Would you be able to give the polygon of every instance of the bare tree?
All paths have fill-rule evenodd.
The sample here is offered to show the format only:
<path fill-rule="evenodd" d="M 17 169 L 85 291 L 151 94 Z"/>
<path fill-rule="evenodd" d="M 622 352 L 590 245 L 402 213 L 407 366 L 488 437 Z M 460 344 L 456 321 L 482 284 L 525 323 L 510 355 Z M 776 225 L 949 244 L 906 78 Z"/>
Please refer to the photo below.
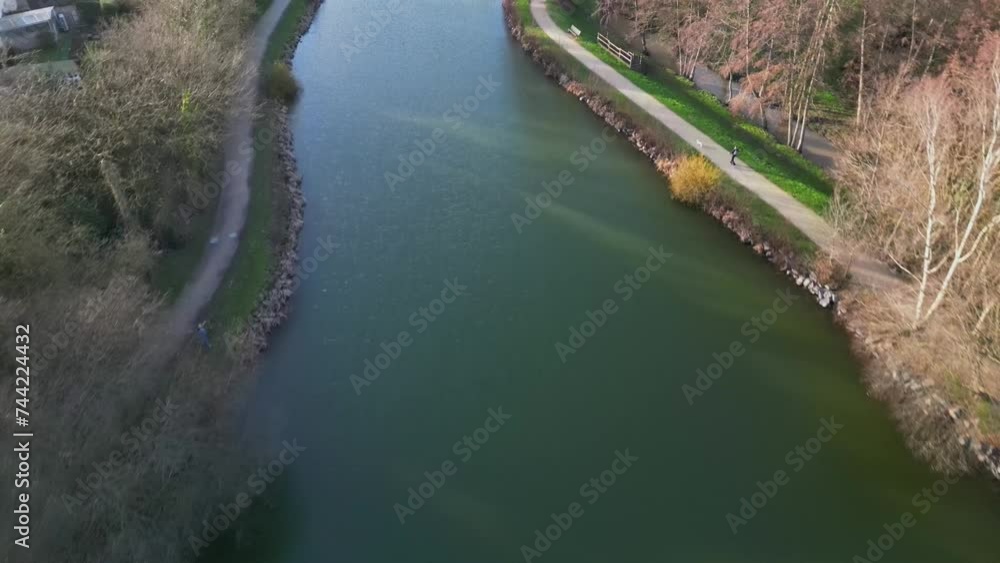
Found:
<path fill-rule="evenodd" d="M 713 21 L 707 17 L 700 16 L 695 13 L 689 15 L 679 27 L 677 33 L 678 68 L 681 74 L 687 78 L 693 80 L 697 68 L 712 48 L 717 37 Z"/>
<path fill-rule="evenodd" d="M 984 321 L 972 323 L 981 329 L 996 307 L 989 282 L 972 274 L 996 271 L 988 257 L 995 256 L 996 232 L 1000 222 L 1000 39 L 992 38 L 985 43 L 974 66 L 954 69 L 939 77 L 924 77 L 909 88 L 890 88 L 875 106 L 863 115 L 862 128 L 845 141 L 845 162 L 837 172 L 843 184 L 856 187 L 849 197 L 855 209 L 853 227 L 915 281 L 914 299 L 911 305 L 910 328 L 921 328 L 949 303 L 962 310 L 972 300 Z M 962 286 L 962 295 L 952 291 Z"/>
<path fill-rule="evenodd" d="M 252 84 L 245 55 L 245 35 L 254 6 L 250 0 L 143 0 L 135 10 L 111 23 L 81 61 L 82 85 L 73 87 L 36 75 L 21 75 L 0 94 L 0 299 L 0 337 L 11 342 L 15 319 L 30 319 L 34 369 L 44 374 L 30 400 L 48 416 L 35 421 L 51 446 L 40 452 L 38 481 L 46 483 L 34 501 L 44 508 L 32 522 L 37 560 L 114 563 L 136 561 L 187 562 L 187 536 L 193 524 L 208 516 L 215 499 L 224 495 L 243 460 L 229 449 L 235 442 L 237 399 L 247 390 L 233 374 L 240 366 L 190 350 L 178 357 L 168 373 L 142 369 L 145 327 L 155 322 L 163 298 L 148 285 L 154 250 L 152 219 L 168 206 L 167 192 L 184 197 L 188 185 L 204 181 L 216 163 L 228 120 L 239 112 L 254 111 L 237 103 Z M 155 398 L 183 402 L 154 438 L 125 449 L 119 437 L 151 415 Z M 76 479 L 85 480 L 96 465 L 109 466 L 117 466 L 99 485 L 82 491 Z M 14 386 L 1 387 L 0 401 L 13 402 Z M 14 373 L 10 354 L 0 356 L 6 373 Z M 13 457 L 2 456 L 0 470 L 12 471 Z M 0 533 L 9 544 L 12 528 Z"/>
<path fill-rule="evenodd" d="M 626 13 L 627 2 L 631 0 L 596 0 L 592 16 L 596 17 L 601 26 L 606 26 L 614 16 Z"/>
<path fill-rule="evenodd" d="M 995 38 L 985 49 L 986 60 L 979 69 L 961 80 L 964 90 L 956 94 L 962 104 L 957 121 L 969 137 L 968 142 L 956 143 L 953 151 L 948 138 L 944 147 L 937 146 L 939 131 L 945 127 L 940 119 L 949 117 L 946 112 L 955 110 L 954 102 L 936 93 L 941 87 L 928 86 L 928 93 L 917 99 L 925 119 L 919 121 L 927 163 L 926 173 L 928 193 L 926 226 L 917 302 L 914 313 L 914 324 L 918 326 L 929 319 L 945 300 L 951 283 L 959 269 L 980 250 L 984 240 L 1000 223 L 1000 190 L 998 172 L 1000 168 L 1000 38 Z M 941 172 L 947 164 L 941 161 L 945 158 L 956 158 L 959 165 L 965 164 L 957 181 L 950 185 L 941 185 Z M 931 286 L 930 279 L 944 267 L 940 281 Z M 938 216 L 939 199 L 943 195 L 943 219 Z M 941 234 L 934 233 L 939 221 L 946 227 Z M 938 236 L 951 244 L 940 250 Z M 929 296 L 930 304 L 924 307 Z"/>
<path fill-rule="evenodd" d="M 786 114 L 786 143 L 800 151 L 801 149 L 815 91 L 822 79 L 822 72 L 837 28 L 843 14 L 841 0 L 809 0 L 797 1 L 777 0 L 778 5 L 773 11 L 774 17 L 784 23 L 778 29 L 777 38 L 781 42 L 780 61 L 781 104 Z"/>

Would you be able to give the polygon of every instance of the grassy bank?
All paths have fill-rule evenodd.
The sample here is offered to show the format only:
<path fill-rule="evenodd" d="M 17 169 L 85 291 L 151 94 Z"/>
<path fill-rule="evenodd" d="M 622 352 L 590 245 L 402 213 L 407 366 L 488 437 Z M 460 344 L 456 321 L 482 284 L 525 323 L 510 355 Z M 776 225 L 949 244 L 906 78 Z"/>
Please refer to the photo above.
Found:
<path fill-rule="evenodd" d="M 670 148 L 678 153 L 697 154 L 696 150 L 630 100 L 596 76 L 548 37 L 537 25 L 530 11 L 530 0 L 512 0 L 513 7 L 522 25 L 526 39 L 536 46 L 543 55 L 558 64 L 566 74 L 612 104 L 615 110 L 651 134 L 661 146 Z M 786 246 L 794 252 L 799 259 L 809 263 L 818 251 L 816 245 L 770 206 L 725 175 L 719 194 L 726 204 L 743 213 L 756 231 L 769 241 Z"/>
<path fill-rule="evenodd" d="M 275 118 L 278 107 L 269 101 L 263 105 L 254 128 L 254 155 L 250 179 L 250 194 L 246 224 L 239 248 L 217 294 L 204 316 L 216 331 L 225 332 L 241 329 L 253 313 L 261 295 L 268 288 L 276 262 L 276 249 L 284 236 L 287 202 L 278 153 Z M 164 257 L 154 276 L 156 286 L 173 298 L 177 297 L 196 269 L 210 237 L 220 235 L 212 232 L 215 206 L 218 198 L 213 198 L 210 207 L 192 219 L 189 242 L 184 247 Z M 299 23 L 308 10 L 309 0 L 292 0 L 271 36 L 261 64 L 262 73 L 281 59 L 289 43 L 294 40 Z M 262 15 L 274 0 L 257 0 L 258 15 Z"/>
<path fill-rule="evenodd" d="M 250 198 L 246 225 L 239 249 L 225 278 L 220 292 L 210 307 L 208 317 L 217 328 L 228 331 L 240 329 L 253 312 L 262 293 L 267 290 L 276 262 L 276 251 L 284 235 L 287 204 L 274 129 L 277 106 L 270 100 L 264 105 L 262 113 L 255 124 L 254 139 L 272 139 L 272 142 L 256 144 L 250 183 Z M 308 10 L 309 0 L 291 0 L 271 36 L 261 64 L 262 73 L 281 60 L 289 44 L 294 40 L 300 22 Z M 270 0 L 260 0 L 258 7 L 270 6 Z"/>
<path fill-rule="evenodd" d="M 280 61 L 289 44 L 293 41 L 300 22 L 307 12 L 310 4 L 309 0 L 291 0 L 270 38 L 263 60 L 261 68 L 266 70 L 271 64 Z M 274 0 L 261 0 L 269 5 Z"/>
<path fill-rule="evenodd" d="M 650 68 L 648 75 L 633 71 L 597 44 L 598 23 L 591 17 L 593 0 L 580 0 L 576 9 L 569 13 L 555 0 L 547 0 L 548 12 L 560 28 L 566 29 L 575 24 L 583 33 L 577 41 L 589 51 L 706 135 L 724 147 L 740 146 L 740 159 L 750 167 L 767 178 L 808 207 L 821 214 L 826 210 L 833 191 L 832 183 L 820 168 L 804 159 L 793 149 L 778 142 L 767 131 L 756 125 L 734 116 L 711 94 L 697 89 L 688 81 L 663 68 Z"/>

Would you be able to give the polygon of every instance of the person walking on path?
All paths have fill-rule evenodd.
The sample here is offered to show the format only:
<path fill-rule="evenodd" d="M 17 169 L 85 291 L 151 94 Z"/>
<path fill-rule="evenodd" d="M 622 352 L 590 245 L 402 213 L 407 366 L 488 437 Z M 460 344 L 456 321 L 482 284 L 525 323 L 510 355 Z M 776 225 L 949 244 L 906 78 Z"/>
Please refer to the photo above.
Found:
<path fill-rule="evenodd" d="M 734 146 L 733 150 L 731 152 L 731 165 L 735 166 L 736 162 L 735 161 L 739 153 L 739 148 Z"/>
<path fill-rule="evenodd" d="M 198 340 L 203 347 L 207 350 L 211 350 L 211 345 L 209 340 L 208 333 L 206 325 L 206 321 L 202 321 L 197 325 L 196 334 Z"/>

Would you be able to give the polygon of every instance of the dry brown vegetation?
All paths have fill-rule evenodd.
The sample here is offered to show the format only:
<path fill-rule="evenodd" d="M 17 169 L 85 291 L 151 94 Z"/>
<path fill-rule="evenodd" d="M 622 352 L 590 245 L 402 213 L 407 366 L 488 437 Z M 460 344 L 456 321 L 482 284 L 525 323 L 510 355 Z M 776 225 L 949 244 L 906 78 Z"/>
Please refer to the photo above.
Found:
<path fill-rule="evenodd" d="M 689 79 L 698 65 L 704 64 L 729 79 L 729 109 L 757 121 L 767 120 L 767 107 L 782 111 L 782 141 L 798 149 L 819 101 L 839 98 L 839 141 L 845 156 L 835 172 L 836 194 L 828 216 L 854 246 L 893 265 L 909 282 L 900 288 L 854 296 L 852 314 L 873 345 L 889 350 L 893 363 L 934 380 L 952 400 L 980 420 L 982 435 L 1000 437 L 1000 350 L 1000 106 L 1000 0 L 904 0 L 594 0 L 595 16 L 604 22 L 621 15 L 631 24 L 631 39 L 655 39 L 673 49 L 678 71 Z"/>
<path fill-rule="evenodd" d="M 6 231 L 19 234 L 0 238 L 0 289 L 13 293 L 50 284 L 66 272 L 64 268 L 92 254 L 102 242 L 116 240 L 123 231 L 140 230 L 151 233 L 157 244 L 170 245 L 177 229 L 171 212 L 215 161 L 219 139 L 234 109 L 231 102 L 247 83 L 239 78 L 248 70 L 243 60 L 243 35 L 249 12 L 245 1 L 222 2 L 146 0 L 136 16 L 115 21 L 104 34 L 100 43 L 88 49 L 81 63 L 84 87 L 57 87 L 42 78 L 25 79 L 0 98 L 0 111 L 5 116 L 0 125 L 0 177 L 6 179 L 0 188 L 0 220 Z"/>
<path fill-rule="evenodd" d="M 74 86 L 27 74 L 0 96 L 0 329 L 0 340 L 12 344 L 15 323 L 31 323 L 31 428 L 41 439 L 32 455 L 32 543 L 36 561 L 173 563 L 193 559 L 186 537 L 224 491 L 223 484 L 242 461 L 228 449 L 236 444 L 234 423 L 245 388 L 239 362 L 190 347 L 168 365 L 153 363 L 144 351 L 163 309 L 163 300 L 148 284 L 155 253 L 178 242 L 186 233 L 175 211 L 218 165 L 220 140 L 235 112 L 252 111 L 234 102 L 248 85 L 245 36 L 255 8 L 250 0 L 142 0 L 103 31 L 100 41 L 89 46 L 81 62 L 82 85 Z M 149 438 L 127 442 L 122 434 L 158 415 L 168 399 L 177 411 L 154 423 Z M 13 360 L 7 353 L 0 362 L 10 380 L 0 388 L 0 403 L 14 403 Z M 113 468 L 89 494 L 77 483 L 113 459 Z M 0 472 L 13 475 L 12 456 L 2 456 Z M 13 425 L 11 409 L 3 410 L 4 424 Z M 8 526 L 0 536 L 9 546 L 12 532 Z"/>
<path fill-rule="evenodd" d="M 31 500 L 32 514 L 31 546 L 37 560 L 76 562 L 179 562 L 193 559 L 186 538 L 214 504 L 232 495 L 224 487 L 228 476 L 244 474 L 243 458 L 236 450 L 236 417 L 246 387 L 237 375 L 237 367 L 190 346 L 171 364 L 155 370 L 144 355 L 135 353 L 156 324 L 160 301 L 139 277 L 121 275 L 98 287 L 46 292 L 28 300 L 0 302 L 0 318 L 32 323 L 31 429 L 39 438 L 33 443 Z M 0 392 L 4 404 L 13 404 L 13 382 L 7 382 Z M 14 474 L 14 456 L 3 456 L 0 466 L 5 473 Z M 5 322 L 0 338 L 13 342 L 12 324 Z M 0 534 L 10 546 L 12 529 Z M 161 404 L 177 406 L 169 413 L 162 410 Z"/>
<path fill-rule="evenodd" d="M 805 128 L 816 112 L 817 94 L 824 90 L 838 93 L 843 100 L 858 100 L 860 106 L 874 94 L 874 84 L 882 77 L 896 74 L 902 67 L 911 75 L 935 74 L 952 58 L 971 58 L 986 35 L 1000 27 L 1000 4 L 995 0 L 959 0 L 952 2 L 929 0 L 675 0 L 595 0 L 595 14 L 604 22 L 618 14 L 631 21 L 630 35 L 644 45 L 652 37 L 672 48 L 679 73 L 691 79 L 698 64 L 708 65 L 729 80 L 729 97 L 733 109 L 762 122 L 766 118 L 765 107 L 777 107 L 783 114 L 784 142 L 801 149 Z"/>
<path fill-rule="evenodd" d="M 842 187 L 836 204 L 839 226 L 903 273 L 912 282 L 894 294 L 870 301 L 867 308 L 878 314 L 867 320 L 874 334 L 891 342 L 897 357 L 938 381 L 946 391 L 950 380 L 959 381 L 964 389 L 1000 397 L 1000 289 L 996 286 L 1000 276 L 1000 35 L 985 37 L 975 56 L 956 57 L 940 74 L 916 77 L 904 72 L 881 81 L 877 95 L 863 107 L 857 128 L 842 139 L 845 157 L 837 172 Z M 957 390 L 949 395 L 974 412 L 982 407 L 974 394 Z"/>
<path fill-rule="evenodd" d="M 713 191 L 717 189 L 722 179 L 722 175 L 718 168 L 701 155 L 682 157 L 669 177 L 671 193 L 674 198 L 684 203 L 691 205 L 703 202 Z"/>

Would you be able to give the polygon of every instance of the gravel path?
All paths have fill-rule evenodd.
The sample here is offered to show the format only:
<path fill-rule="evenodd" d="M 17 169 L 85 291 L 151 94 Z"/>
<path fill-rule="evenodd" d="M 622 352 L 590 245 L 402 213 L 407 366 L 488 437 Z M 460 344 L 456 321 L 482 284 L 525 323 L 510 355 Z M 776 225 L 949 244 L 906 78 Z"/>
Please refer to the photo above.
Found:
<path fill-rule="evenodd" d="M 201 313 L 214 296 L 235 256 L 246 221 L 253 157 L 253 151 L 239 150 L 252 144 L 254 116 L 244 113 L 232 121 L 224 147 L 227 176 L 222 188 L 211 237 L 197 269 L 168 314 L 165 333 L 157 344 L 158 352 L 169 355 L 178 349 L 193 332 Z M 239 101 L 240 107 L 252 108 L 257 102 L 257 66 L 263 58 L 271 35 L 291 0 L 273 0 L 267 12 L 261 16 L 253 32 L 248 59 L 255 67 L 248 77 L 247 94 Z"/>

